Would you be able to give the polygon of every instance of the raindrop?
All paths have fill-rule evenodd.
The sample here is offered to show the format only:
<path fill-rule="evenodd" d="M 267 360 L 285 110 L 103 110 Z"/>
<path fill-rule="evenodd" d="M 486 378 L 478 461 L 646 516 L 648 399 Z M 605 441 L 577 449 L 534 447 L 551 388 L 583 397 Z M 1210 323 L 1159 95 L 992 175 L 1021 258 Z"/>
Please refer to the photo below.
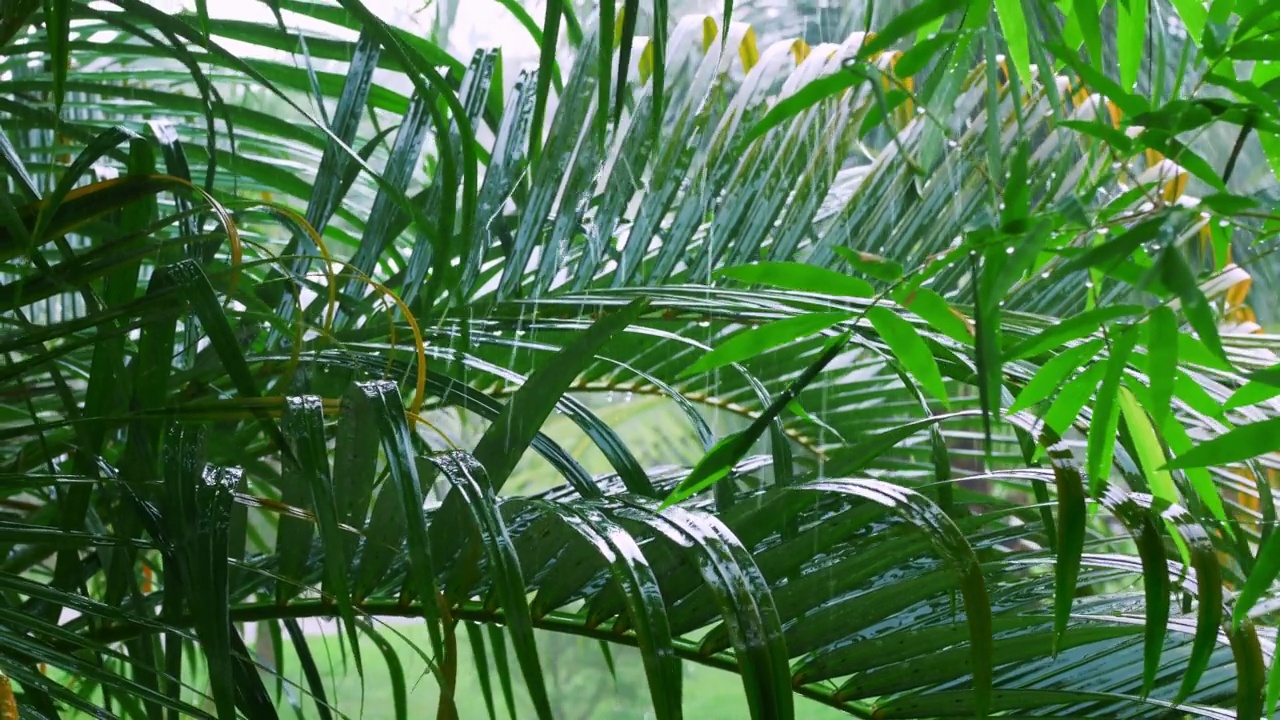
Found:
<path fill-rule="evenodd" d="M 1209 219 L 1211 216 L 1209 212 L 1203 211 L 1199 213 L 1202 219 Z"/>
<path fill-rule="evenodd" d="M 1012 255 L 1015 251 L 1014 247 L 1011 246 L 1006 248 L 1006 254 Z"/>
<path fill-rule="evenodd" d="M 628 403 L 632 402 L 633 398 L 633 392 L 629 391 L 624 395 L 624 403 Z"/>
<path fill-rule="evenodd" d="M 1084 284 L 1087 289 L 1091 289 L 1094 287 L 1094 283 L 1090 280 L 1086 280 Z"/>
<path fill-rule="evenodd" d="M 709 327 L 711 323 L 707 320 L 703 320 L 696 323 L 700 327 Z"/>
<path fill-rule="evenodd" d="M 1002 211 L 1006 209 L 1006 204 L 1002 202 L 998 204 L 998 209 Z"/>
<path fill-rule="evenodd" d="M 917 107 L 916 112 L 917 115 L 924 115 L 926 111 L 923 107 Z"/>
<path fill-rule="evenodd" d="M 1050 271 L 1046 270 L 1041 273 L 1041 277 L 1046 279 L 1050 277 Z"/>
<path fill-rule="evenodd" d="M 1225 219 L 1223 219 L 1219 221 L 1219 227 L 1225 228 L 1230 226 L 1230 222 Z"/>
<path fill-rule="evenodd" d="M 1113 162 L 1111 166 L 1113 170 L 1117 170 L 1121 169 L 1122 165 L 1119 161 L 1115 161 L 1117 162 Z"/>
<path fill-rule="evenodd" d="M 956 148 L 959 147 L 959 142 L 953 139 L 949 139 L 947 142 L 948 146 L 952 148 Z"/>
<path fill-rule="evenodd" d="M 951 242 L 949 247 L 954 248 L 961 246 L 962 238 L 959 236 L 955 236 Z"/>
<path fill-rule="evenodd" d="M 612 404 L 614 401 L 614 393 L 611 389 L 606 396 L 606 402 Z"/>
<path fill-rule="evenodd" d="M 1101 228 L 1097 228 L 1097 233 L 1100 235 L 1107 235 L 1109 232 L 1109 228 L 1105 227 L 1099 227 Z"/>

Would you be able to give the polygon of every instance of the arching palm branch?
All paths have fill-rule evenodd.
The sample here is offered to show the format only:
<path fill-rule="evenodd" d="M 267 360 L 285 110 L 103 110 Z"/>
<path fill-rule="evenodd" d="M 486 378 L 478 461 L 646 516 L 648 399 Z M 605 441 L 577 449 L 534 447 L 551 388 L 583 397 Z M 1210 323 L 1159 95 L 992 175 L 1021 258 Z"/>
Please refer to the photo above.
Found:
<path fill-rule="evenodd" d="M 353 645 L 375 615 L 424 616 L 447 717 L 460 625 L 504 626 L 537 713 L 550 715 L 534 627 L 640 647 L 657 717 L 680 717 L 679 660 L 739 671 L 754 718 L 791 718 L 793 690 L 859 716 L 1260 717 L 1274 643 L 1272 445 L 1240 441 L 1275 424 L 1274 338 L 1226 326 L 1241 317 L 1248 276 L 1229 262 L 1232 243 L 1265 254 L 1270 217 L 1246 197 L 1186 195 L 1187 175 L 1214 180 L 1149 108 L 1096 74 L 1010 83 L 1011 68 L 992 62 L 985 19 L 947 18 L 937 57 L 889 52 L 891 33 L 813 46 L 794 40 L 758 47 L 744 25 L 696 15 L 673 24 L 656 65 L 654 45 L 638 38 L 619 123 L 598 34 L 585 34 L 550 117 L 543 117 L 550 76 L 521 72 L 507 93 L 497 53 L 479 51 L 467 65 L 379 21 L 359 5 L 280 0 L 273 6 L 331 22 L 333 36 L 225 19 L 164 15 L 137 1 L 51 3 L 42 29 L 9 37 L 4 64 L 4 282 L 6 558 L 0 662 L 25 713 L 52 717 L 62 707 L 127 715 L 274 716 L 273 704 L 237 624 L 336 616 Z M 661 432 L 695 438 L 708 453 L 696 467 L 648 467 L 586 399 L 619 391 L 670 399 Z M 557 411 L 592 441 L 612 470 L 597 477 L 539 428 Z M 547 492 L 512 493 L 511 475 L 529 448 L 546 461 Z M 180 677 L 184 653 L 207 657 L 211 711 Z M 445 428 L 464 415 L 489 422 L 474 443 Z M 228 37 L 286 53 L 266 60 L 226 49 Z M 717 438 L 706 419 L 713 411 L 740 418 L 733 431 Z M 316 71 L 315 59 L 346 60 L 344 75 Z M 64 46 L 79 65 L 65 77 L 56 64 Z M 69 690 L 46 665 L 88 683 Z M 383 672 L 377 660 L 355 657 L 361 673 Z M 345 706 L 310 686 L 318 707 Z"/>

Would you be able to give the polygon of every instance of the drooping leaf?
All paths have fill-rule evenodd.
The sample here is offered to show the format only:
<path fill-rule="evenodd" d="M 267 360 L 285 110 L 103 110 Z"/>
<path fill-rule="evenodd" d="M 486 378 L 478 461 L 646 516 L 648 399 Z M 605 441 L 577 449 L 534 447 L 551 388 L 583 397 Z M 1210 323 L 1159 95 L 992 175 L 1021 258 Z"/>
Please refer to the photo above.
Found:
<path fill-rule="evenodd" d="M 796 92 L 777 103 L 744 137 L 744 142 L 751 142 L 763 136 L 771 130 L 792 119 L 826 99 L 841 94 L 861 81 L 861 76 L 847 71 L 838 71 L 812 81 Z"/>
<path fill-rule="evenodd" d="M 1242 425 L 1212 439 L 1200 443 L 1185 453 L 1181 453 L 1164 467 L 1170 469 L 1185 469 L 1224 465 L 1248 460 L 1263 454 L 1280 450 L 1280 417 Z"/>
<path fill-rule="evenodd" d="M 889 347 L 894 356 L 923 387 L 946 407 L 949 407 L 948 395 L 932 351 L 911 324 L 897 315 L 893 310 L 882 306 L 877 306 L 867 310 L 867 316 L 881 338 Z"/>
<path fill-rule="evenodd" d="M 819 266 L 792 262 L 763 262 L 721 269 L 715 274 L 745 283 L 766 285 L 773 287 L 799 291 L 849 297 L 872 297 L 874 289 L 864 281 Z"/>
<path fill-rule="evenodd" d="M 813 335 L 852 318 L 854 313 L 844 312 L 829 312 L 808 314 L 778 320 L 758 326 L 744 329 L 717 346 L 680 373 L 684 378 L 719 368 L 729 364 L 747 361 L 769 350 Z"/>
<path fill-rule="evenodd" d="M 1117 333 L 1112 342 L 1111 352 L 1107 362 L 1107 369 L 1098 388 L 1093 416 L 1088 433 L 1088 464 L 1091 496 L 1098 497 L 1108 481 L 1112 468 L 1112 462 L 1121 405 L 1118 401 L 1121 384 L 1128 366 L 1130 353 L 1136 342 L 1138 333 L 1135 327 L 1127 327 Z"/>
<path fill-rule="evenodd" d="M 1146 324 L 1148 333 L 1147 338 L 1147 355 L 1146 372 L 1150 388 L 1150 404 L 1148 409 L 1157 427 L 1162 426 L 1164 417 L 1169 413 L 1170 402 L 1174 389 L 1174 381 L 1177 376 L 1178 348 L 1178 335 L 1175 316 L 1172 310 L 1163 305 L 1154 309 Z"/>

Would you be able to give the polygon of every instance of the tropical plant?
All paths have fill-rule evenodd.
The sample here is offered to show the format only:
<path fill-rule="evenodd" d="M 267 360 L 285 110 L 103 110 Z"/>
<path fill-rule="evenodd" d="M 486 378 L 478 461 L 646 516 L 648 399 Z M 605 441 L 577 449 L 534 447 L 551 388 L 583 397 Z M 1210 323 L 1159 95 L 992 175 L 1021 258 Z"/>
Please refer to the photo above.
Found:
<path fill-rule="evenodd" d="M 538 716 L 552 715 L 534 628 L 639 647 L 657 718 L 681 716 L 681 661 L 739 672 L 753 718 L 791 718 L 795 692 L 861 717 L 1263 717 L 1280 693 L 1272 584 L 1280 568 L 1271 478 L 1280 461 L 1277 346 L 1244 305 L 1253 265 L 1266 265 L 1276 227 L 1269 204 L 1227 185 L 1246 152 L 1276 160 L 1275 75 L 1266 61 L 1280 8 L 1256 2 L 1118 4 L 1115 75 L 1095 69 L 1103 43 L 1095 0 L 1050 4 L 920 2 L 837 44 L 757 43 L 751 27 L 713 15 L 669 19 L 664 2 L 652 3 L 653 38 L 635 35 L 636 0 L 581 18 L 554 1 L 535 30 L 545 62 L 512 78 L 494 50 L 463 61 L 379 19 L 358 1 L 271 0 L 276 23 L 162 12 L 139 0 L 5 3 L 0 30 L 3 285 L 3 567 L 0 584 L 0 716 L 275 717 L 268 661 L 241 633 L 255 622 L 275 648 L 294 642 L 318 718 L 344 710 L 343 698 L 327 698 L 298 621 L 337 617 L 357 672 L 403 674 L 373 617 L 422 616 L 443 718 L 453 717 L 460 631 L 478 648 L 476 672 L 510 686 L 509 643 Z M 697 441 L 701 460 L 643 464 L 636 437 L 605 421 L 598 399 L 618 393 L 664 399 L 644 437 Z M 1128 92 L 1168 25 L 1174 19 L 1192 36 L 1176 88 Z M 598 475 L 540 429 L 557 414 L 593 443 L 610 468 Z M 1225 125 L 1239 140 L 1207 160 L 1193 136 Z M 543 489 L 513 493 L 512 473 L 532 449 Z M 563 27 L 576 59 L 561 78 L 554 63 Z M 300 14 L 327 24 L 331 31 L 290 29 Z M 192 655 L 205 659 L 201 680 L 182 673 Z M 381 660 L 360 656 L 362 634 L 383 651 Z M 276 54 L 229 51 L 229 38 Z M 398 677 L 396 716 L 410 715 Z M 709 415 L 738 418 L 714 432 Z"/>

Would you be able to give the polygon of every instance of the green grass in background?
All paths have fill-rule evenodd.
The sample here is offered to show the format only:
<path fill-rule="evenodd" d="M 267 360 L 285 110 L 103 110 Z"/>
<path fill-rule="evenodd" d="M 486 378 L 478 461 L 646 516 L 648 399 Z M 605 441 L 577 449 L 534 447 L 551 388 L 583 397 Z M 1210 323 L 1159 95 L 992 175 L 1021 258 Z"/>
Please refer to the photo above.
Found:
<path fill-rule="evenodd" d="M 616 674 L 615 682 L 598 642 L 577 637 L 538 633 L 541 660 L 557 720 L 642 720 L 654 717 L 638 652 L 631 648 L 615 646 L 611 648 Z M 365 669 L 363 683 L 348 653 L 344 658 L 338 634 L 313 635 L 309 643 L 332 705 L 346 717 L 368 720 L 394 720 L 392 685 L 381 655 L 372 641 L 362 637 L 361 651 Z M 741 720 L 749 715 L 740 680 L 736 675 L 686 662 L 684 678 L 684 716 L 698 720 Z M 425 661 L 414 648 L 429 655 L 428 636 L 421 625 L 399 624 L 383 628 L 383 633 L 402 661 L 408 687 L 409 718 L 434 718 L 440 694 L 434 678 L 427 673 Z M 458 637 L 460 654 L 457 699 L 461 720 L 489 718 L 467 635 L 460 629 Z M 796 696 L 797 717 L 806 720 L 835 720 L 849 716 L 810 700 Z M 297 700 L 306 681 L 291 645 L 284 655 L 284 674 L 287 680 L 297 684 L 293 692 Z M 518 719 L 534 717 L 514 660 L 510 656 Z M 317 712 L 309 699 L 303 699 L 296 711 L 287 700 L 279 705 L 281 717 L 317 718 Z M 495 674 L 491 679 L 498 718 L 508 717 Z"/>

